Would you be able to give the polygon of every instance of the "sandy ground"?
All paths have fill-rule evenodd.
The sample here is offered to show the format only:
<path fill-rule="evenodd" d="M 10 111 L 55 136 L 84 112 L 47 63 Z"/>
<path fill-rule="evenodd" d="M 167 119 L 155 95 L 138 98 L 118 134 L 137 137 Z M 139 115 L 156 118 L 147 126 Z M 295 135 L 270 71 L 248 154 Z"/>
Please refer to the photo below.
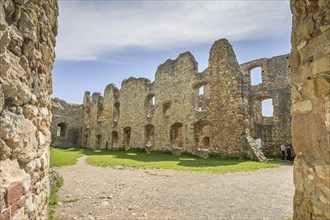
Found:
<path fill-rule="evenodd" d="M 130 169 L 119 167 L 113 168 L 92 166 L 85 163 L 86 156 L 79 159 L 76 165 L 63 167 L 54 169 L 64 178 L 64 184 L 59 193 L 59 200 L 63 200 L 56 206 L 56 218 L 65 219 L 196 219 L 286 219 L 292 215 L 294 189 L 293 182 L 293 166 L 282 166 L 278 168 L 264 169 L 252 172 L 247 172 L 224 174 L 214 174 L 198 173 L 163 170 Z"/>

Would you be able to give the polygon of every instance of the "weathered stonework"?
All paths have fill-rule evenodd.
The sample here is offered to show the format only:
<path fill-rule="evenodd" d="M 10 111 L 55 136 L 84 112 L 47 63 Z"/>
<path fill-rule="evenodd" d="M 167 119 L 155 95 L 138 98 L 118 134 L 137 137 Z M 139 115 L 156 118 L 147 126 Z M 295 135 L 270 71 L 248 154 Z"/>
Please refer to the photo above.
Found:
<path fill-rule="evenodd" d="M 249 110 L 251 129 L 251 136 L 261 138 L 263 142 L 263 149 L 279 149 L 279 147 L 282 143 L 291 142 L 291 87 L 290 89 L 291 81 L 289 72 L 290 64 L 290 55 L 285 55 L 274 57 L 270 59 L 260 59 L 245 63 L 241 65 L 246 77 L 247 87 L 247 92 L 249 104 Z M 273 116 L 269 117 L 262 115 L 262 101 L 267 99 L 272 99 L 273 107 Z M 257 67 L 261 67 L 262 82 L 257 85 L 251 85 L 251 70 Z"/>
<path fill-rule="evenodd" d="M 48 177 L 51 111 L 50 95 L 52 91 L 51 71 L 53 67 L 54 57 L 55 37 L 57 33 L 57 23 L 58 9 L 57 0 L 32 1 L 22 0 L 0 0 L 0 7 L 0 187 L 0 219 L 47 219 L 48 213 L 49 181 Z"/>
<path fill-rule="evenodd" d="M 209 67 L 202 72 L 198 72 L 198 65 L 193 56 L 190 52 L 180 54 L 176 60 L 168 60 L 159 66 L 156 73 L 154 82 L 143 78 L 130 78 L 123 81 L 120 90 L 111 84 L 106 87 L 103 97 L 100 93 L 85 93 L 83 106 L 75 106 L 65 103 L 60 104 L 65 108 L 61 112 L 54 108 L 53 116 L 52 134 L 56 134 L 58 127 L 63 123 L 82 131 L 78 139 L 81 140 L 80 145 L 71 141 L 72 137 L 61 137 L 53 139 L 54 145 L 63 146 L 80 146 L 87 148 L 113 149 L 118 148 L 144 148 L 148 151 L 153 150 L 169 150 L 176 154 L 187 151 L 206 158 L 209 153 L 229 154 L 239 156 L 242 151 L 242 144 L 241 135 L 250 136 L 250 128 L 255 133 L 255 126 L 264 124 L 253 119 L 255 114 L 253 102 L 262 94 L 267 94 L 276 100 L 274 120 L 268 120 L 267 125 L 272 126 L 273 132 L 270 137 L 273 142 L 266 142 L 266 146 L 274 145 L 282 141 L 291 139 L 290 128 L 290 99 L 288 59 L 287 55 L 266 59 L 261 59 L 268 69 L 268 74 L 264 76 L 265 82 L 257 88 L 250 85 L 248 73 L 251 66 L 259 64 L 259 60 L 239 65 L 231 45 L 225 38 L 215 42 L 210 51 Z M 80 116 L 84 120 L 77 120 Z"/>
<path fill-rule="evenodd" d="M 69 147 L 73 147 L 80 146 L 81 136 L 81 130 L 82 110 L 82 106 L 77 104 L 69 104 L 62 100 L 56 98 L 52 100 L 52 114 L 53 116 L 51 126 L 51 134 L 53 142 L 52 143 L 53 146 Z"/>
<path fill-rule="evenodd" d="M 291 0 L 291 10 L 293 15 L 291 63 L 292 101 L 292 136 L 293 146 L 297 155 L 294 166 L 294 181 L 296 189 L 294 200 L 294 219 L 330 219 L 330 2 L 325 0 L 309 1 Z"/>

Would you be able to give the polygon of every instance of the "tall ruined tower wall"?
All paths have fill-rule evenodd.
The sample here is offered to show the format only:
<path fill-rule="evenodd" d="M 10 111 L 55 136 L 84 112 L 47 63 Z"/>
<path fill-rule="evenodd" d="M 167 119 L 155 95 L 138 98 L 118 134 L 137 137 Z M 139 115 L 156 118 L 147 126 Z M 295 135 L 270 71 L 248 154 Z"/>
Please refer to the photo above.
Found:
<path fill-rule="evenodd" d="M 0 219 L 47 219 L 48 214 L 49 182 L 49 147 L 51 134 L 49 130 L 51 121 L 51 102 L 50 97 L 52 89 L 51 71 L 53 67 L 54 57 L 55 37 L 57 33 L 57 23 L 58 9 L 57 0 L 30 1 L 24 0 L 19 1 L 8 0 L 0 2 L 0 158 Z"/>
<path fill-rule="evenodd" d="M 142 78 L 130 78 L 123 81 L 122 86 L 120 90 L 119 100 L 120 106 L 120 116 L 118 120 L 118 125 L 116 130 L 119 136 L 118 146 L 121 146 L 126 149 L 137 147 L 143 147 L 145 143 L 144 142 L 144 127 L 146 123 L 146 115 L 145 100 L 149 92 L 150 80 Z"/>
<path fill-rule="evenodd" d="M 261 138 L 265 147 L 274 147 L 278 149 L 281 144 L 291 140 L 291 107 L 290 70 L 290 56 L 287 54 L 267 59 L 265 58 L 251 61 L 241 65 L 246 78 L 246 83 L 249 106 L 250 123 L 251 127 L 251 136 Z M 262 102 L 271 98 L 273 106 L 273 116 L 264 116 L 262 113 Z M 256 85 L 251 84 L 252 70 L 257 67 L 260 67 L 262 82 Z"/>
<path fill-rule="evenodd" d="M 292 106 L 292 137 L 294 149 L 297 155 L 294 165 L 294 182 L 296 187 L 294 201 L 294 219 L 330 219 L 330 146 L 330 96 L 329 92 L 330 86 L 330 25 L 330 2 L 322 0 L 314 1 L 309 1 L 291 0 L 291 8 L 293 16 L 293 23 L 291 40 L 292 44 L 291 58 Z"/>
<path fill-rule="evenodd" d="M 195 119 L 194 96 L 195 91 L 193 87 L 198 69 L 195 59 L 191 53 L 187 52 L 186 53 L 180 54 L 176 60 L 168 60 L 163 64 L 158 67 L 156 74 L 153 91 L 155 95 L 156 104 L 155 109 L 155 113 L 151 119 L 155 127 L 155 146 L 159 149 L 170 149 L 177 144 L 182 148 L 189 151 L 194 142 L 193 141 L 193 128 L 192 123 Z"/>
<path fill-rule="evenodd" d="M 237 61 L 232 47 L 226 39 L 222 39 L 215 42 L 210 51 L 209 66 L 206 75 L 207 75 L 206 79 L 210 86 L 210 103 L 201 119 L 211 123 L 212 130 L 211 147 L 218 152 L 228 154 L 239 154 L 241 150 L 241 145 L 240 136 L 248 133 L 249 126 L 248 123 L 247 101 L 243 95 L 244 77 L 243 73 Z"/>

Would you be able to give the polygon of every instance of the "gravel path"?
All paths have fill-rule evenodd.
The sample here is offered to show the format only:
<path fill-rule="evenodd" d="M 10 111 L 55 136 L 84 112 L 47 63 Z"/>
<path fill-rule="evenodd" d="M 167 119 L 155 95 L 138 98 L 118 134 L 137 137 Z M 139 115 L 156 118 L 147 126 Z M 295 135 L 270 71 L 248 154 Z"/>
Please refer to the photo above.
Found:
<path fill-rule="evenodd" d="M 282 166 L 278 168 L 258 170 L 259 171 L 225 174 L 216 174 L 196 173 L 165 170 L 154 170 L 101 167 L 92 166 L 85 163 L 86 156 L 79 159 L 76 165 L 63 167 L 54 169 L 64 178 L 64 184 L 59 193 L 59 200 L 63 201 L 58 204 L 56 210 L 56 217 L 63 219 L 213 219 L 286 219 L 293 214 L 292 208 L 294 191 L 292 166 Z"/>

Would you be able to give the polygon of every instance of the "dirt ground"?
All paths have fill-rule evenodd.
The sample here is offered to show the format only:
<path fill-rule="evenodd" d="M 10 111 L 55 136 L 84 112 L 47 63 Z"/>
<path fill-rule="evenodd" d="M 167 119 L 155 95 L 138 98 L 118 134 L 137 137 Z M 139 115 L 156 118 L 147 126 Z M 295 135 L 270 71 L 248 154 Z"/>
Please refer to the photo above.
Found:
<path fill-rule="evenodd" d="M 293 178 L 293 167 L 285 165 L 278 168 L 264 169 L 252 172 L 247 172 L 224 174 L 211 174 L 164 170 L 131 169 L 120 167 L 113 168 L 92 166 L 85 163 L 86 156 L 79 159 L 76 165 L 63 167 L 54 169 L 64 178 L 64 184 L 59 193 L 59 202 L 56 208 L 56 217 L 62 219 L 173 219 L 277 219 L 286 219 L 293 215 L 293 197 L 294 193 Z"/>

